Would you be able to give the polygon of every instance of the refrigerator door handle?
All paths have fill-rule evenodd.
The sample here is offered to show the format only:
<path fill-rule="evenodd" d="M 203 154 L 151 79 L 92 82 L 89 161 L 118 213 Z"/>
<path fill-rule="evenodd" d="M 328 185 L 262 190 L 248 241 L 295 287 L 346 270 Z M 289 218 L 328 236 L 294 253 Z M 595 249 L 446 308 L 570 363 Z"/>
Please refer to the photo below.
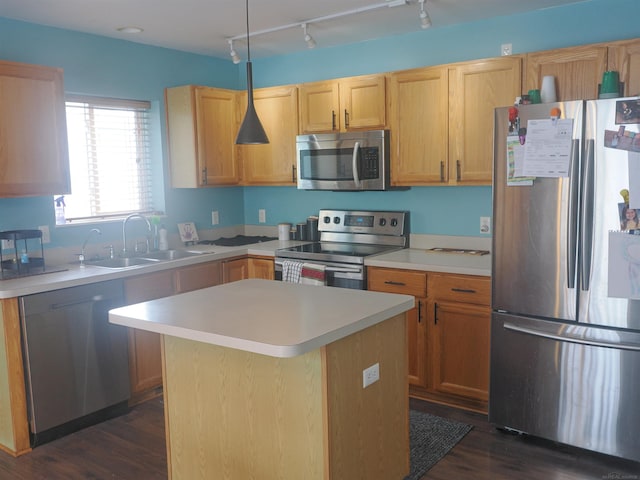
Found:
<path fill-rule="evenodd" d="M 595 194 L 595 176 L 594 172 L 595 168 L 595 141 L 592 139 L 587 139 L 585 147 L 584 184 L 583 183 L 581 230 L 581 243 L 580 247 L 581 251 L 581 290 L 589 290 L 592 263 L 593 235 L 593 225 Z"/>
<path fill-rule="evenodd" d="M 511 323 L 505 322 L 503 327 L 507 330 L 550 339 L 564 342 L 568 342 L 591 346 L 604 347 L 628 350 L 636 351 L 640 351 L 640 344 L 632 342 L 599 340 L 593 339 L 586 339 L 582 336 L 577 336 L 573 334 L 552 332 L 547 330 L 521 326 Z"/>
<path fill-rule="evenodd" d="M 571 172 L 569 192 L 569 206 L 567 220 L 567 288 L 575 288 L 575 283 L 577 263 L 577 236 L 578 214 L 578 203 L 580 171 L 579 155 L 580 151 L 578 139 L 574 139 L 571 151 L 572 152 L 571 165 Z"/>

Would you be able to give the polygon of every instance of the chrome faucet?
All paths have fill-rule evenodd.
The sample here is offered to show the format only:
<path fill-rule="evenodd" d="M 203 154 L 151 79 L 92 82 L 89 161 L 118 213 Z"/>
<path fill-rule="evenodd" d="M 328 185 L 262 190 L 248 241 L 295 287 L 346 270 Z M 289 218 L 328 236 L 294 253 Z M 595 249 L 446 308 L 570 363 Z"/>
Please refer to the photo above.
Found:
<path fill-rule="evenodd" d="M 81 252 L 79 255 L 79 259 L 81 266 L 84 264 L 85 258 L 85 249 L 88 242 L 90 238 L 92 233 L 96 233 L 97 235 L 101 235 L 101 230 L 97 228 L 92 228 L 87 235 L 83 244 L 82 243 Z"/>
<path fill-rule="evenodd" d="M 123 240 L 123 244 L 122 255 L 126 257 L 127 251 L 126 228 L 128 221 L 134 218 L 139 218 L 145 221 L 146 223 L 149 234 L 147 237 L 147 254 L 149 250 L 149 240 L 148 240 L 152 233 L 151 225 L 149 221 L 146 217 L 138 213 L 134 213 L 129 215 L 124 219 L 123 224 L 122 230 Z"/>

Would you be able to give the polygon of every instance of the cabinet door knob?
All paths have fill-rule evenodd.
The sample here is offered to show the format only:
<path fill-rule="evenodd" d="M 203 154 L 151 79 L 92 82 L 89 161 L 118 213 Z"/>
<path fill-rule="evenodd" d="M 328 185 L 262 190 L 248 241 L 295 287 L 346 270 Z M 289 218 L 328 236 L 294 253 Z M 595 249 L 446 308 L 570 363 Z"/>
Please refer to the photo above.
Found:
<path fill-rule="evenodd" d="M 332 130 L 336 130 L 336 114 L 334 110 L 332 110 Z"/>
<path fill-rule="evenodd" d="M 440 179 L 443 184 L 445 180 L 444 175 L 444 163 L 442 160 L 440 163 Z"/>
<path fill-rule="evenodd" d="M 456 163 L 456 173 L 457 181 L 460 181 L 461 179 L 461 164 L 459 160 L 457 160 Z"/>

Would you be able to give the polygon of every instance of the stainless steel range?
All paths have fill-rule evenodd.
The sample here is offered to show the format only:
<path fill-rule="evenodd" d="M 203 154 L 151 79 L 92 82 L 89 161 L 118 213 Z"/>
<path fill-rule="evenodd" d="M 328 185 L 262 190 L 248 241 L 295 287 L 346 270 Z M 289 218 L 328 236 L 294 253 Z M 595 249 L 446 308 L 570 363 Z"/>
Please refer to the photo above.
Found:
<path fill-rule="evenodd" d="M 361 211 L 339 210 L 320 210 L 319 215 L 318 230 L 320 234 L 320 241 L 293 247 L 277 250 L 275 256 L 275 280 L 283 280 L 283 265 L 288 261 L 323 265 L 326 285 L 356 289 L 366 289 L 366 270 L 364 263 L 366 257 L 409 247 L 409 213 L 405 211 Z"/>

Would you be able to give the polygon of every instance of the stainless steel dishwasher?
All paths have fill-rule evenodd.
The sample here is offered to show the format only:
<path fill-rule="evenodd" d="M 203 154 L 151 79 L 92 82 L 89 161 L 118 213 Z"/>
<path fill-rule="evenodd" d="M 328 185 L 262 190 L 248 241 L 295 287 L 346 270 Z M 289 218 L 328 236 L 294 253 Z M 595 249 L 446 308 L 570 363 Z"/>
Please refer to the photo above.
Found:
<path fill-rule="evenodd" d="M 32 446 L 49 441 L 71 432 L 127 411 L 127 401 L 129 397 L 128 343 L 127 328 L 108 323 L 108 310 L 124 305 L 123 283 L 119 279 L 19 297 L 20 306 L 28 412 Z"/>

